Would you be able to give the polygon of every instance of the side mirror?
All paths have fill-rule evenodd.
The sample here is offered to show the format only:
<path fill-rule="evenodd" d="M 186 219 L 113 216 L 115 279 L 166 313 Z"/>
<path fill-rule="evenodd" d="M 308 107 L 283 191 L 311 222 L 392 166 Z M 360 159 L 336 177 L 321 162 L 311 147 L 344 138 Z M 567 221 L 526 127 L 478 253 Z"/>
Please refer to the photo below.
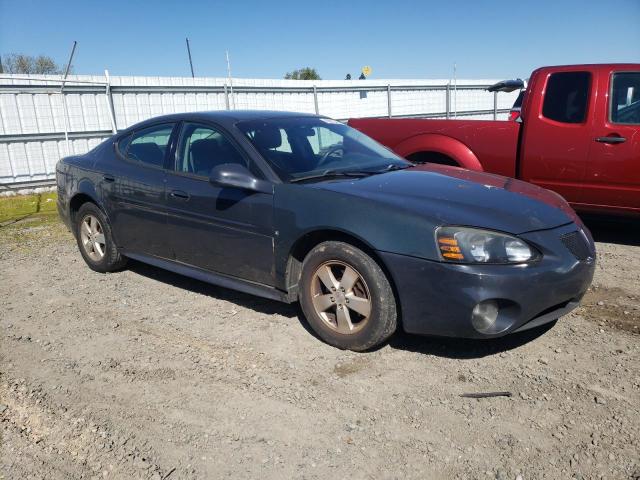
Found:
<path fill-rule="evenodd" d="M 210 183 L 218 186 L 238 188 L 245 190 L 270 194 L 274 192 L 270 183 L 256 178 L 244 165 L 228 163 L 216 166 L 211 172 L 209 179 Z"/>

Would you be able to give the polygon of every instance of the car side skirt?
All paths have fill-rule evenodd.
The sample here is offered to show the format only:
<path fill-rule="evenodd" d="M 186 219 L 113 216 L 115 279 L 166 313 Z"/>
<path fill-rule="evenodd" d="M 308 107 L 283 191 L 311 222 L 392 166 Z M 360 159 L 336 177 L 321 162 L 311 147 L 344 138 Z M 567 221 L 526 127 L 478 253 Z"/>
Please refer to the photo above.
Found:
<path fill-rule="evenodd" d="M 178 262 L 147 255 L 123 251 L 122 255 L 132 259 L 164 269 L 178 274 L 218 286 L 235 290 L 245 293 L 287 303 L 291 303 L 297 299 L 292 299 L 290 295 L 271 286 L 250 282 L 239 278 L 205 270 Z"/>

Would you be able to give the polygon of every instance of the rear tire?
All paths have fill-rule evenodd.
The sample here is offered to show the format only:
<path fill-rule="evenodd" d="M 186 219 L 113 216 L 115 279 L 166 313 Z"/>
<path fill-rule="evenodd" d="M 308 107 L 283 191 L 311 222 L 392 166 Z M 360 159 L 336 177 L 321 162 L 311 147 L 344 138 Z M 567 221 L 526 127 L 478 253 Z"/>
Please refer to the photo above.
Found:
<path fill-rule="evenodd" d="M 334 241 L 328 241 L 320 244 L 310 251 L 303 262 L 299 294 L 299 300 L 305 316 L 309 324 L 319 337 L 327 343 L 338 348 L 359 351 L 365 351 L 381 344 L 394 333 L 397 327 L 397 311 L 395 299 L 390 283 L 380 266 L 368 255 L 361 250 L 347 243 Z"/>
<path fill-rule="evenodd" d="M 127 259 L 120 254 L 113 239 L 111 227 L 104 213 L 94 204 L 89 202 L 83 204 L 75 216 L 76 223 L 74 231 L 80 252 L 87 265 L 93 270 L 102 273 L 110 272 L 122 269 L 127 264 Z"/>

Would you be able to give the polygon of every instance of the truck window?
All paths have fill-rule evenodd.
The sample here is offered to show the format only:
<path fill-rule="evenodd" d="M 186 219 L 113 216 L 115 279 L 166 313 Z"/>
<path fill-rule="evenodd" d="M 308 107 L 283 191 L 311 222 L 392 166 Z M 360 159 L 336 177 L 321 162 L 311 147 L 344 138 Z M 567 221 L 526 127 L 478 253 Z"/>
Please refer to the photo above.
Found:
<path fill-rule="evenodd" d="M 588 72 L 558 72 L 550 75 L 547 82 L 544 102 L 543 107 L 543 116 L 551 120 L 564 123 L 581 123 L 585 121 L 591 80 L 591 74 Z"/>
<path fill-rule="evenodd" d="M 610 97 L 610 121 L 613 123 L 626 124 L 640 124 L 640 72 L 621 72 L 613 74 L 612 89 Z"/>

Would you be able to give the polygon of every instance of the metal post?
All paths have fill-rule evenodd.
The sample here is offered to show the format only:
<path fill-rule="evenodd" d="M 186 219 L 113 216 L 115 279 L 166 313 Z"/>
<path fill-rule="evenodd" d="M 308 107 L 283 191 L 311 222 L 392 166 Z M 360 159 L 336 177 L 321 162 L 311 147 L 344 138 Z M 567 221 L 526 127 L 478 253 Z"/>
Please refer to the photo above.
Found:
<path fill-rule="evenodd" d="M 230 110 L 229 94 L 227 85 L 225 82 L 224 86 L 224 90 L 225 100 L 226 110 Z"/>
<path fill-rule="evenodd" d="M 454 63 L 454 112 L 454 118 L 457 118 L 457 65 L 458 64 Z"/>
<path fill-rule="evenodd" d="M 106 81 L 105 94 L 109 109 L 110 120 L 112 128 L 112 131 L 115 135 L 117 132 L 117 126 L 113 101 L 110 85 L 110 78 L 108 70 L 104 70 Z"/>
<path fill-rule="evenodd" d="M 392 118 L 392 107 L 391 90 L 391 86 L 389 83 L 387 86 L 387 98 L 388 114 L 388 118 Z"/>
<path fill-rule="evenodd" d="M 446 88 L 446 119 L 450 119 L 450 106 L 451 102 L 450 87 L 450 83 L 447 83 Z"/>
<path fill-rule="evenodd" d="M 319 109 L 317 92 L 317 88 L 314 84 L 313 89 L 313 94 L 314 100 L 315 112 L 318 116 L 319 112 Z"/>
<path fill-rule="evenodd" d="M 498 92 L 494 90 L 493 95 L 493 119 L 494 121 L 497 120 L 498 108 L 498 95 L 497 97 Z"/>
<path fill-rule="evenodd" d="M 228 50 L 225 51 L 226 57 L 227 66 L 229 85 L 230 89 L 231 105 L 234 110 L 235 108 L 235 100 L 233 92 L 233 86 L 231 70 L 230 58 Z"/>
<path fill-rule="evenodd" d="M 69 60 L 66 67 L 64 75 L 64 79 L 66 79 L 68 75 L 71 65 L 72 60 L 74 56 L 77 44 L 77 41 L 74 41 L 72 49 Z"/>
<path fill-rule="evenodd" d="M 186 38 L 186 43 L 188 54 L 189 61 L 190 65 L 191 73 L 192 78 L 194 78 L 194 72 L 191 53 L 190 47 L 189 40 L 190 39 Z"/>
<path fill-rule="evenodd" d="M 65 143 L 67 156 L 71 154 L 71 151 L 69 141 L 69 135 L 68 135 L 70 126 L 67 103 L 66 102 L 66 97 L 64 93 L 64 88 L 65 84 L 71 65 L 72 59 L 73 59 L 77 44 L 75 40 L 72 49 L 69 60 L 67 64 L 61 86 L 60 94 L 62 95 L 63 111 L 65 119 L 64 125 Z"/>

